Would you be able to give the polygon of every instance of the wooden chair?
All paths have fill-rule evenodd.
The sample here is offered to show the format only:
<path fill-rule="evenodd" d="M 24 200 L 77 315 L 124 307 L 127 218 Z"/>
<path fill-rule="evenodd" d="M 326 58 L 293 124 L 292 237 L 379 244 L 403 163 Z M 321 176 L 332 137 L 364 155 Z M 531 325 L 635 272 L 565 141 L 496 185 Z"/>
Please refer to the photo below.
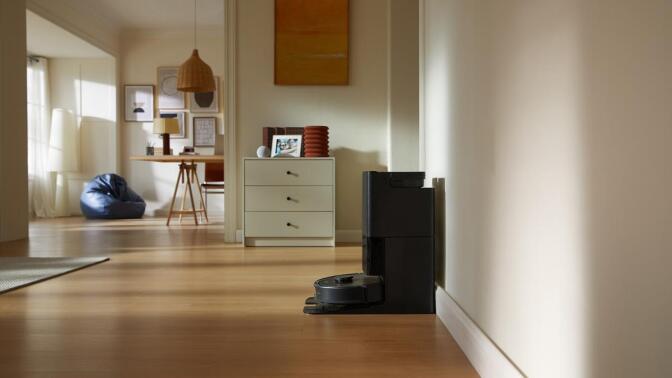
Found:
<path fill-rule="evenodd" d="M 225 194 L 224 171 L 224 163 L 205 163 L 205 179 L 201 186 L 205 199 L 205 208 L 207 212 L 208 194 Z"/>

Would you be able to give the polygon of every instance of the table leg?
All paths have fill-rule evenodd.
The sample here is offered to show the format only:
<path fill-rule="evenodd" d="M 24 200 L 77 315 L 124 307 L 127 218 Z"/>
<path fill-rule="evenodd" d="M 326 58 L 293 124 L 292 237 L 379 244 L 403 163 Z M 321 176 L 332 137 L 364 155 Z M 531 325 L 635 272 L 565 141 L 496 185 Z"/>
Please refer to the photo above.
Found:
<path fill-rule="evenodd" d="M 191 175 L 187 174 L 187 186 L 189 191 L 189 195 L 193 213 L 194 220 L 196 225 L 198 225 L 199 224 L 198 219 L 196 213 L 195 203 L 194 201 L 193 192 L 191 186 L 191 181 L 190 176 Z M 194 169 L 194 167 L 193 162 L 191 166 L 189 169 Z"/>
<path fill-rule="evenodd" d="M 179 172 L 177 178 L 171 203 L 167 220 L 166 225 L 169 226 L 173 211 L 176 198 L 176 196 L 181 178 L 183 178 L 183 174 L 184 170 L 182 164 L 180 164 Z"/>
<path fill-rule="evenodd" d="M 180 210 L 179 219 L 179 223 L 182 224 L 182 220 L 183 216 L 182 212 L 185 210 L 185 203 L 187 195 L 187 187 L 186 184 L 183 188 L 183 194 L 181 200 Z M 185 174 L 189 175 L 190 173 L 188 166 L 185 166 Z M 184 176 L 183 174 L 182 180 L 182 184 L 185 184 Z"/>
<path fill-rule="evenodd" d="M 209 223 L 209 220 L 207 212 L 207 205 L 204 206 L 205 202 L 204 197 L 202 192 L 199 178 L 197 172 L 195 164 L 194 166 L 194 176 L 199 194 L 200 198 L 200 209 L 204 211 L 201 213 L 205 215 L 206 222 Z"/>

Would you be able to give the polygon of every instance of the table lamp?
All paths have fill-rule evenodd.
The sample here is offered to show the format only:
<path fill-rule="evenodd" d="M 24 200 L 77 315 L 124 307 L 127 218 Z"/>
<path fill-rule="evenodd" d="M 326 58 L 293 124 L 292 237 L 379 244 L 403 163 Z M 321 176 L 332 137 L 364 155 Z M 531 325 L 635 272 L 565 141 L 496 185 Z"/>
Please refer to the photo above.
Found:
<path fill-rule="evenodd" d="M 153 132 L 162 136 L 163 144 L 163 155 L 170 155 L 170 134 L 177 134 L 180 132 L 179 127 L 179 123 L 177 118 L 157 118 L 154 123 Z"/>
<path fill-rule="evenodd" d="M 57 173 L 57 180 L 55 197 L 56 213 L 57 216 L 67 216 L 69 212 L 68 195 L 68 181 L 66 175 L 69 172 L 75 172 L 79 171 L 79 157 L 77 121 L 75 115 L 72 111 L 59 108 L 52 110 L 52 117 L 48 156 L 48 171 Z"/>

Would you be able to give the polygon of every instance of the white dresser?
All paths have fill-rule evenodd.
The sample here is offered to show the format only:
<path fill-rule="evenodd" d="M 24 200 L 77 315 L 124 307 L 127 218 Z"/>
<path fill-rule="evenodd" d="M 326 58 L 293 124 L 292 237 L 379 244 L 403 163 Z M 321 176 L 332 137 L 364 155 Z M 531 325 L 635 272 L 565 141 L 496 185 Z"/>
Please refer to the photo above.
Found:
<path fill-rule="evenodd" d="M 244 191 L 244 242 L 246 246 L 335 246 L 335 158 L 245 158 L 243 163 Z"/>

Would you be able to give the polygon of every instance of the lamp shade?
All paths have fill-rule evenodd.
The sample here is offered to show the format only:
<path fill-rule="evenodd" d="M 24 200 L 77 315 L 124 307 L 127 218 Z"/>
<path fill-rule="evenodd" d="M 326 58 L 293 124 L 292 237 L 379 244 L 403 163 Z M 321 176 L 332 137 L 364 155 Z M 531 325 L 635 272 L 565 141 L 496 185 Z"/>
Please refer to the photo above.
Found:
<path fill-rule="evenodd" d="M 177 118 L 157 118 L 154 122 L 153 132 L 156 134 L 177 134 L 180 132 L 179 127 L 179 123 Z"/>
<path fill-rule="evenodd" d="M 204 62 L 199 56 L 197 49 L 194 49 L 190 58 L 181 65 L 178 72 L 178 78 L 177 89 L 184 92 L 205 93 L 215 91 L 215 82 L 212 70 L 209 65 Z"/>
<path fill-rule="evenodd" d="M 65 109 L 57 108 L 52 110 L 52 117 L 48 158 L 48 171 L 55 172 L 75 172 L 79 171 L 79 151 L 77 143 L 77 125 L 75 116 L 73 112 Z"/>

